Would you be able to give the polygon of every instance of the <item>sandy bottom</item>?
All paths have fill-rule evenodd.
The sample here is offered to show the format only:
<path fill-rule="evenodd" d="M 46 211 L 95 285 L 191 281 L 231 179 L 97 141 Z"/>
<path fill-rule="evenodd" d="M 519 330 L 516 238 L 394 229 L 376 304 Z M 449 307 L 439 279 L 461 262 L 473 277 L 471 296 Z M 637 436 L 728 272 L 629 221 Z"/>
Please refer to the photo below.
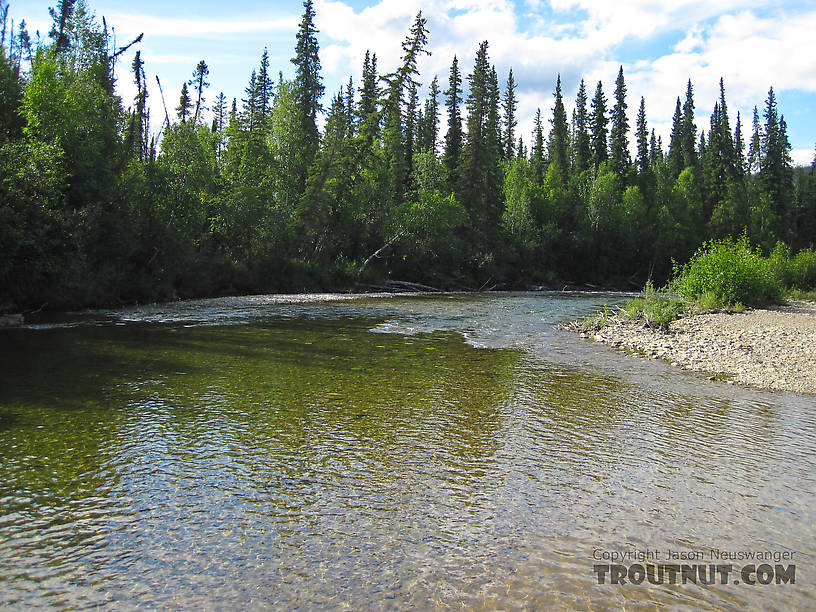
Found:
<path fill-rule="evenodd" d="M 816 302 L 792 301 L 786 305 L 731 314 L 723 313 L 693 315 L 673 322 L 667 332 L 636 326 L 619 319 L 597 331 L 581 335 L 619 348 L 631 349 L 654 358 L 661 358 L 686 369 L 703 373 L 707 375 L 758 388 L 816 394 Z"/>

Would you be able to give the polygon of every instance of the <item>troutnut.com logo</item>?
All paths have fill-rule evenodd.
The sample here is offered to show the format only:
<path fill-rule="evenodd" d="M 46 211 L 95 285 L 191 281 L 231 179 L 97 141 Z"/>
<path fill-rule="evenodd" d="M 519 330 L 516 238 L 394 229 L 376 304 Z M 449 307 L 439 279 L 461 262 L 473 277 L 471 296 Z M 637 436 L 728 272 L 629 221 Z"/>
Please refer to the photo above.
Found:
<path fill-rule="evenodd" d="M 636 585 L 693 584 L 707 585 L 724 584 L 768 585 L 796 584 L 796 565 L 792 563 L 781 563 L 794 560 L 794 551 L 741 550 L 737 551 L 726 551 L 714 548 L 706 551 L 693 550 L 683 551 L 645 549 L 647 550 L 630 549 L 612 550 L 594 549 L 593 556 L 594 561 L 607 561 L 607 563 L 593 563 L 593 571 L 599 584 L 623 585 L 628 584 Z M 726 561 L 742 561 L 740 566 Z"/>

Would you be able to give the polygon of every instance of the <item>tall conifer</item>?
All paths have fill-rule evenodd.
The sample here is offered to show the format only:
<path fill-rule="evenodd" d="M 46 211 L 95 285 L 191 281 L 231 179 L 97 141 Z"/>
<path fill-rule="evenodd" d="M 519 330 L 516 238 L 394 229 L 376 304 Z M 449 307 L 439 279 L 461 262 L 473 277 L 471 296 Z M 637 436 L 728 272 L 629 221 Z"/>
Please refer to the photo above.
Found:
<path fill-rule="evenodd" d="M 536 184 L 543 185 L 547 162 L 545 157 L 544 146 L 543 128 L 540 108 L 538 108 L 534 117 L 534 126 L 532 139 L 533 141 L 531 155 L 531 163 Z"/>
<path fill-rule="evenodd" d="M 651 158 L 649 149 L 648 130 L 646 118 L 645 103 L 645 99 L 641 97 L 640 105 L 638 111 L 636 122 L 637 154 L 636 162 L 638 173 L 642 175 L 648 174 L 650 170 Z M 653 132 L 651 137 L 654 138 Z"/>
<path fill-rule="evenodd" d="M 608 119 L 606 115 L 606 99 L 604 95 L 601 81 L 598 81 L 594 97 L 591 103 L 591 117 L 590 122 L 592 154 L 594 166 L 597 172 L 599 165 L 608 159 L 607 134 L 607 129 Z"/>
<path fill-rule="evenodd" d="M 589 130 L 589 118 L 587 110 L 587 95 L 584 81 L 582 78 L 576 97 L 573 129 L 574 133 L 573 141 L 574 151 L 573 156 L 577 173 L 581 173 L 590 167 L 592 155 Z"/>
<path fill-rule="evenodd" d="M 296 37 L 295 56 L 291 61 L 295 66 L 295 88 L 299 117 L 299 142 L 300 159 L 294 169 L 301 190 L 305 188 L 307 172 L 317 150 L 319 137 L 317 125 L 317 116 L 322 109 L 320 101 L 324 91 L 320 72 L 319 45 L 316 37 L 317 31 L 314 22 L 315 15 L 312 0 L 304 0 L 304 12 Z"/>
<path fill-rule="evenodd" d="M 626 89 L 622 65 L 616 80 L 616 86 L 614 94 L 615 102 L 611 114 L 610 147 L 610 160 L 612 169 L 618 176 L 622 185 L 625 185 L 630 163 L 628 140 L 628 132 L 629 126 L 626 111 L 628 106 L 626 102 Z"/>
<path fill-rule="evenodd" d="M 681 137 L 680 141 L 683 158 L 684 167 L 691 167 L 696 168 L 698 161 L 696 148 L 697 134 L 694 112 L 695 109 L 693 97 L 693 90 L 690 78 L 687 85 L 686 97 L 683 107 L 683 111 L 681 129 Z"/>
<path fill-rule="evenodd" d="M 673 116 L 672 123 L 667 160 L 673 178 L 677 178 L 684 168 L 684 163 L 682 139 L 683 125 L 683 118 L 681 102 L 679 96 L 676 101 L 675 111 Z"/>
<path fill-rule="evenodd" d="M 516 114 L 518 103 L 515 92 L 516 86 L 513 74 L 512 67 L 509 71 L 502 108 L 504 112 L 503 120 L 502 143 L 502 153 L 503 159 L 510 159 L 514 157 L 515 153 L 515 129 L 518 123 Z"/>
<path fill-rule="evenodd" d="M 568 168 L 569 130 L 566 111 L 563 102 L 560 74 L 557 77 L 556 89 L 553 95 L 555 100 L 553 108 L 553 116 L 550 122 L 552 127 L 549 136 L 549 158 L 550 164 L 554 164 L 558 172 L 561 181 L 565 184 L 568 178 Z"/>
<path fill-rule="evenodd" d="M 458 66 L 458 60 L 455 55 L 450 68 L 449 87 L 445 92 L 446 98 L 447 119 L 448 127 L 445 139 L 443 162 L 445 167 L 449 183 L 453 189 L 458 189 L 463 139 L 461 110 L 462 94 L 462 81 Z"/>

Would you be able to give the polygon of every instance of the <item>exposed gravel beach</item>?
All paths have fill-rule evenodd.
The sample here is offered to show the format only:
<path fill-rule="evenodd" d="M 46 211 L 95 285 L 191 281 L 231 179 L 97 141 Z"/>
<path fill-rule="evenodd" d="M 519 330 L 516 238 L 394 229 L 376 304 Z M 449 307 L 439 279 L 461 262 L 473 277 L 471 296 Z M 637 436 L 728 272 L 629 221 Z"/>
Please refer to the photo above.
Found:
<path fill-rule="evenodd" d="M 686 369 L 753 387 L 816 394 L 816 302 L 792 301 L 786 305 L 746 311 L 742 313 L 720 313 L 692 315 L 672 322 L 667 332 L 638 326 L 621 320 L 616 320 L 597 331 L 583 333 L 582 336 L 620 348 L 634 350 L 653 358 L 661 358 Z"/>

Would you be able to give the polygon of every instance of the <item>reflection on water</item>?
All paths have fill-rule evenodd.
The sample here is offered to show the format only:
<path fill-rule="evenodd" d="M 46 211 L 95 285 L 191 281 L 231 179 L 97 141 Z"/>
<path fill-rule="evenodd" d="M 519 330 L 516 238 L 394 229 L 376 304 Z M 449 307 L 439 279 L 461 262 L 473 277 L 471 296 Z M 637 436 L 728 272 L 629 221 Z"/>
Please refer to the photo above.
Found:
<path fill-rule="evenodd" d="M 816 403 L 811 397 L 750 391 L 708 382 L 657 363 L 614 353 L 553 329 L 552 324 L 623 298 L 615 296 L 452 296 L 312 305 L 274 305 L 255 298 L 197 302 L 89 315 L 2 333 L 0 349 L 0 607 L 149 607 L 387 609 L 426 608 L 532 609 L 684 606 L 713 609 L 749 607 L 812 608 L 816 491 Z M 710 549 L 794 551 L 796 585 L 598 585 L 592 567 L 600 550 L 706 551 Z"/>

